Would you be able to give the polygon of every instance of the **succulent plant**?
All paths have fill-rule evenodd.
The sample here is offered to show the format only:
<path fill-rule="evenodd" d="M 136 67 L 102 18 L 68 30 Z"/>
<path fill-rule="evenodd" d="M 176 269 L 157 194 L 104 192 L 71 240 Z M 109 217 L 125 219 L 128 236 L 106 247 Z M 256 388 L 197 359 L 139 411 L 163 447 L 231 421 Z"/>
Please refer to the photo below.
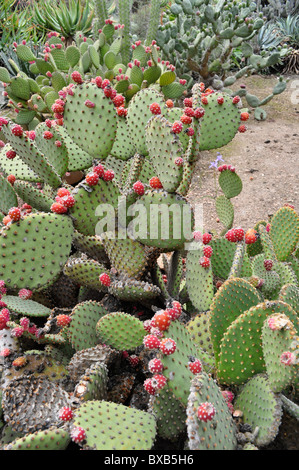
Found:
<path fill-rule="evenodd" d="M 233 224 L 233 215 L 220 217 L 224 227 L 220 234 L 208 232 L 208 227 L 195 227 L 195 214 L 187 197 L 195 165 L 203 150 L 220 148 L 244 130 L 238 101 L 223 93 L 206 90 L 199 83 L 193 87 L 193 98 L 185 100 L 183 109 L 168 100 L 155 85 L 140 89 L 126 105 L 127 112 L 120 116 L 114 102 L 116 89 L 99 75 L 73 85 L 57 103 L 64 115 L 37 125 L 34 134 L 9 119 L 1 118 L 1 129 L 8 141 L 1 154 L 1 191 L 8 196 L 1 201 L 0 333 L 2 422 L 1 443 L 2 449 L 45 448 L 68 448 L 70 442 L 84 449 L 151 450 L 156 438 L 175 441 L 184 438 L 187 449 L 234 449 L 246 446 L 238 438 L 238 415 L 253 428 L 260 427 L 259 433 L 252 433 L 252 446 L 264 446 L 276 437 L 283 411 L 287 407 L 297 414 L 296 401 L 298 394 L 298 260 L 299 218 L 294 208 L 285 206 L 278 210 L 269 221 L 262 221 L 247 232 Z M 217 167 L 218 181 L 222 193 L 215 202 L 219 214 L 225 214 L 229 202 L 242 191 L 242 181 L 232 167 Z M 275 329 L 270 326 L 282 317 L 283 327 Z M 8 171 L 17 175 L 13 184 L 7 180 Z M 264 403 L 262 416 L 258 410 L 259 402 Z M 174 78 L 166 71 L 163 80 Z"/>
<path fill-rule="evenodd" d="M 244 76 L 261 71 L 278 63 L 286 52 L 287 47 L 278 46 L 256 53 L 251 41 L 257 36 L 264 24 L 263 13 L 258 13 L 256 3 L 248 1 L 239 3 L 228 1 L 218 1 L 212 6 L 208 0 L 175 0 L 165 12 L 157 33 L 157 43 L 161 48 L 164 59 L 173 62 L 177 70 L 178 75 L 186 80 L 189 88 L 193 85 L 194 79 L 204 82 L 206 86 L 210 86 L 218 90 L 225 89 L 228 93 L 231 86 Z M 268 113 L 261 107 L 268 103 L 275 95 L 283 92 L 286 87 L 286 81 L 281 77 L 270 95 L 261 99 L 249 93 L 243 86 L 236 92 L 231 92 L 244 98 L 250 108 L 254 109 L 254 115 L 256 119 L 261 120 L 265 119 Z M 236 73 L 231 73 L 232 55 L 235 48 L 241 48 L 243 61 L 242 66 Z"/>

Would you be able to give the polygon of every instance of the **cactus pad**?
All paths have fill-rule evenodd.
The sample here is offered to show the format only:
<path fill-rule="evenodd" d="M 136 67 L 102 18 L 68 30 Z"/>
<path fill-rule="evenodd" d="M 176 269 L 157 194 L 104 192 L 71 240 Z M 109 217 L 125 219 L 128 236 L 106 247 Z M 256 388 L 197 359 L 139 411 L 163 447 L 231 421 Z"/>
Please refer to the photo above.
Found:
<path fill-rule="evenodd" d="M 48 451 L 65 450 L 70 442 L 71 440 L 68 432 L 65 430 L 58 427 L 51 427 L 50 429 L 35 432 L 16 439 L 10 443 L 5 446 L 3 450 L 23 451 L 26 450 L 44 450 Z"/>
<path fill-rule="evenodd" d="M 103 90 L 98 88 L 95 84 L 89 83 L 74 86 L 72 89 L 74 93 L 73 96 L 68 96 L 65 106 L 64 113 L 64 127 L 70 136 L 78 146 L 95 158 L 106 158 L 112 149 L 117 130 L 117 116 L 113 102 L 104 95 Z M 87 99 L 96 105 L 92 109 L 83 104 Z M 78 133 L 78 125 L 80 129 Z"/>
<path fill-rule="evenodd" d="M 190 450 L 235 450 L 237 445 L 236 434 L 236 428 L 231 414 L 219 388 L 212 377 L 204 373 L 196 376 L 191 383 L 190 394 L 188 399 L 187 414 L 187 420 L 188 444 Z M 211 421 L 203 422 L 198 419 L 197 414 L 197 410 L 200 405 L 206 402 L 211 403 L 217 411 Z"/>
<path fill-rule="evenodd" d="M 17 289 L 24 288 L 35 289 L 44 286 L 53 281 L 61 271 L 70 251 L 72 241 L 73 227 L 70 219 L 64 216 L 53 214 L 39 213 L 33 214 L 33 213 L 26 216 L 18 222 L 3 228 L 0 232 L 0 242 L 2 249 L 0 268 L 0 278 L 5 279 L 7 286 L 11 289 Z"/>
<path fill-rule="evenodd" d="M 285 261 L 290 254 L 294 251 L 299 240 L 299 217 L 295 210 L 289 207 L 282 207 L 274 214 L 271 220 L 270 235 L 277 258 L 280 261 Z"/>
<path fill-rule="evenodd" d="M 116 349 L 123 350 L 133 350 L 142 344 L 146 332 L 141 321 L 134 317 L 128 314 L 120 312 L 113 312 L 115 313 L 110 313 L 102 317 L 98 322 L 96 328 L 97 334 L 101 341 Z"/>
<path fill-rule="evenodd" d="M 293 324 L 296 331 L 298 331 L 299 321 L 296 313 L 289 305 L 279 301 L 275 301 L 269 302 L 267 301 L 252 307 L 233 321 L 224 334 L 220 344 L 220 351 L 218 367 L 218 378 L 220 383 L 233 384 L 243 384 L 254 375 L 265 372 L 266 368 L 262 348 L 262 330 L 263 324 L 266 318 L 274 313 L 282 313 L 288 316 Z"/>
<path fill-rule="evenodd" d="M 151 450 L 154 441 L 156 432 L 155 419 L 148 413 L 119 404 L 102 401 L 88 401 L 80 406 L 75 413 L 74 426 L 82 426 L 86 433 L 86 443 L 89 449 L 100 450 Z"/>
<path fill-rule="evenodd" d="M 96 333 L 96 326 L 100 318 L 109 313 L 101 304 L 94 301 L 88 301 L 77 304 L 76 307 L 72 310 L 71 317 L 71 322 L 68 331 L 68 336 L 73 348 L 77 351 L 94 347 L 100 342 Z"/>
<path fill-rule="evenodd" d="M 264 375 L 257 375 L 246 383 L 234 403 L 234 408 L 242 411 L 244 422 L 249 423 L 254 430 L 258 426 L 258 434 L 256 440 L 256 446 L 265 446 L 274 440 L 278 432 L 281 421 L 282 414 L 281 403 L 279 396 L 274 394 L 267 379 Z"/>
<path fill-rule="evenodd" d="M 137 240 L 147 245 L 170 251 L 183 248 L 186 241 L 189 241 L 192 235 L 193 223 L 193 212 L 191 207 L 183 196 L 168 193 L 162 190 L 149 190 L 142 196 L 138 200 L 132 208 L 138 215 L 134 223 L 135 235 Z"/>
<path fill-rule="evenodd" d="M 200 260 L 203 256 L 203 245 L 199 243 L 195 242 L 189 245 L 186 261 L 186 282 L 189 298 L 195 308 L 199 311 L 206 311 L 208 310 L 213 299 L 214 293 L 212 269 L 210 265 L 209 269 L 202 266 L 201 267 Z"/>
<path fill-rule="evenodd" d="M 219 360 L 220 342 L 226 330 L 233 321 L 240 315 L 251 307 L 259 303 L 261 299 L 259 292 L 244 279 L 233 278 L 223 283 L 221 287 L 217 292 L 211 305 L 210 314 L 210 332 L 216 359 Z"/>

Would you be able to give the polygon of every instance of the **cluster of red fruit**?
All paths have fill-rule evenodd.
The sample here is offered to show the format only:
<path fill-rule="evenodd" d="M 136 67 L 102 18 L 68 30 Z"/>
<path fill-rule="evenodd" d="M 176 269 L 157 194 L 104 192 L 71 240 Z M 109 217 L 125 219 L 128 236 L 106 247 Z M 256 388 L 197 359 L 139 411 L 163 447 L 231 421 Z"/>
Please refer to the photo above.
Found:
<path fill-rule="evenodd" d="M 86 439 L 86 432 L 82 427 L 78 426 L 73 426 L 70 432 L 70 436 L 73 442 L 78 443 L 80 443 Z M 74 412 L 73 412 L 72 408 L 68 407 L 69 406 L 64 406 L 59 410 L 58 415 L 59 419 L 64 422 L 68 422 L 72 420 L 74 416 Z"/>
<path fill-rule="evenodd" d="M 225 238 L 229 241 L 234 243 L 243 241 L 244 240 L 246 244 L 251 244 L 255 243 L 258 237 L 257 231 L 254 229 L 250 229 L 245 233 L 244 229 L 240 227 L 236 227 L 238 228 L 233 228 L 228 231 L 225 236 Z"/>
<path fill-rule="evenodd" d="M 11 335 L 17 338 L 22 336 L 25 331 L 34 336 L 39 336 L 39 332 L 37 326 L 30 322 L 29 318 L 25 317 L 22 317 L 19 322 L 19 325 L 11 329 Z M 7 324 L 10 320 L 10 312 L 5 306 L 0 312 L 0 330 L 9 329 Z M 2 350 L 1 355 L 6 357 L 8 355 L 8 351 L 5 351 L 5 355 Z"/>
<path fill-rule="evenodd" d="M 65 104 L 64 100 L 59 98 L 59 99 L 56 100 L 52 106 L 52 112 L 53 110 L 55 120 L 58 125 L 62 125 L 63 123 L 63 117 Z"/>
<path fill-rule="evenodd" d="M 210 232 L 206 232 L 202 234 L 200 231 L 197 231 L 193 232 L 193 239 L 198 242 L 200 242 L 204 245 L 203 250 L 203 255 L 200 259 L 199 262 L 201 266 L 207 269 L 210 267 L 211 261 L 210 259 L 213 253 L 213 249 L 212 248 L 209 244 L 210 243 L 212 239 L 212 235 Z"/>
<path fill-rule="evenodd" d="M 219 172 L 222 172 L 226 170 L 231 171 L 233 173 L 235 173 L 235 167 L 229 164 L 229 165 L 224 164 L 218 167 L 218 169 Z"/>
<path fill-rule="evenodd" d="M 59 214 L 63 214 L 67 212 L 69 208 L 73 207 L 75 203 L 75 200 L 73 196 L 68 189 L 64 188 L 60 188 L 57 192 L 57 197 L 56 195 L 55 200 L 56 202 L 52 204 L 51 209 L 52 212 Z"/>
<path fill-rule="evenodd" d="M 2 221 L 5 226 L 7 226 L 14 222 L 18 222 L 21 218 L 30 213 L 31 213 L 32 209 L 32 208 L 29 204 L 25 203 L 20 207 L 22 208 L 17 207 L 13 207 L 9 210 L 7 215 L 4 217 Z"/>
<path fill-rule="evenodd" d="M 172 126 L 172 131 L 174 134 L 178 134 L 182 132 L 183 128 L 183 124 L 189 125 L 193 123 L 193 118 L 199 119 L 203 116 L 205 112 L 203 108 L 199 107 L 194 110 L 192 107 L 193 102 L 191 98 L 185 98 L 184 103 L 185 109 L 184 107 L 183 113 L 179 121 L 175 121 Z M 159 103 L 153 102 L 149 108 L 153 115 L 160 115 L 162 112 L 161 107 Z M 186 130 L 187 135 L 190 136 L 194 135 L 194 130 L 192 127 L 188 127 Z M 173 108 L 174 104 L 172 100 L 167 100 L 165 105 L 169 108 Z"/>
<path fill-rule="evenodd" d="M 113 180 L 115 175 L 113 171 L 110 169 L 105 170 L 105 168 L 100 164 L 97 165 L 93 167 L 93 171 L 87 174 L 85 178 L 86 183 L 90 186 L 96 186 L 100 178 L 107 182 Z"/>
<path fill-rule="evenodd" d="M 144 337 L 143 343 L 146 349 L 153 350 L 158 350 L 165 355 L 172 355 L 176 350 L 176 343 L 172 338 L 164 337 L 164 333 L 169 329 L 171 322 L 176 320 L 181 316 L 182 310 L 181 304 L 174 300 L 170 308 L 156 312 L 152 319 L 144 321 L 144 328 L 149 334 Z M 167 384 L 167 378 L 162 374 L 164 367 L 162 361 L 158 358 L 154 358 L 148 362 L 148 370 L 153 374 L 153 377 L 146 379 L 144 383 L 144 388 L 149 394 L 153 395 Z M 195 374 L 200 372 L 202 369 L 202 364 L 197 358 L 191 358 L 187 365 L 190 371 Z"/>

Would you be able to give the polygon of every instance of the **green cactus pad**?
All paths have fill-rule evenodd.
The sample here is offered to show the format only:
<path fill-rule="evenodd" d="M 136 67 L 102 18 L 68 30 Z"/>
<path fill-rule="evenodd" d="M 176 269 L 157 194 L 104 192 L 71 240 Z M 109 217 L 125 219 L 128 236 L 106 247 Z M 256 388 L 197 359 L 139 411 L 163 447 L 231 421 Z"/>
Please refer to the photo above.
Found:
<path fill-rule="evenodd" d="M 10 90 L 5 90 L 9 93 L 10 92 L 18 98 L 25 101 L 29 100 L 30 96 L 30 89 L 29 82 L 24 78 L 20 76 L 12 77 L 9 87 L 6 87 Z"/>
<path fill-rule="evenodd" d="M 95 158 L 106 158 L 111 150 L 116 136 L 117 128 L 117 115 L 114 104 L 110 99 L 105 97 L 103 90 L 98 88 L 94 83 L 85 83 L 81 85 L 77 85 L 72 88 L 74 95 L 67 98 L 64 110 L 64 127 L 70 136 L 78 146 Z M 84 104 L 87 99 L 96 105 L 91 109 Z M 78 124 L 79 122 L 80 132 L 78 132 Z"/>
<path fill-rule="evenodd" d="M 16 181 L 14 184 L 14 188 L 19 197 L 26 203 L 30 205 L 35 209 L 39 211 L 50 212 L 52 205 L 55 201 L 49 197 L 40 190 L 34 187 L 31 183 L 24 181 Z"/>
<path fill-rule="evenodd" d="M 237 133 L 240 123 L 240 114 L 238 109 L 232 102 L 232 98 L 228 95 L 219 92 L 215 92 L 207 97 L 208 99 L 208 104 L 203 106 L 206 112 L 200 122 L 200 150 L 207 150 L 216 149 L 222 147 L 231 141 Z M 221 105 L 218 104 L 217 99 L 220 95 L 224 97 L 224 103 Z"/>
<path fill-rule="evenodd" d="M 5 303 L 7 304 L 7 308 L 13 312 L 19 314 L 23 316 L 34 317 L 48 317 L 51 313 L 51 309 L 37 302 L 30 299 L 25 300 L 17 296 L 5 295 Z"/>
<path fill-rule="evenodd" d="M 258 227 L 258 232 L 260 239 L 261 245 L 266 259 L 272 259 L 273 261 L 277 261 L 277 257 L 271 238 L 269 233 L 266 229 L 266 228 L 267 227 L 262 224 L 261 223 Z"/>
<path fill-rule="evenodd" d="M 110 232 L 106 232 L 102 237 L 102 241 L 106 252 L 111 263 L 111 266 L 115 268 L 121 276 L 126 276 L 130 278 L 140 279 L 144 272 L 148 263 L 148 260 L 145 246 L 140 243 L 129 238 L 124 234 L 122 237 L 122 231 L 118 231 L 116 238 Z"/>
<path fill-rule="evenodd" d="M 214 355 L 213 346 L 211 341 L 211 337 L 209 329 L 210 316 L 210 312 L 204 312 L 196 315 L 188 322 L 186 326 L 191 336 L 192 340 L 203 353 L 205 353 L 204 361 L 206 360 L 208 364 L 212 364 L 214 367 Z"/>
<path fill-rule="evenodd" d="M 101 341 L 118 350 L 133 350 L 137 347 L 142 345 L 144 336 L 145 336 L 146 332 L 141 321 L 129 314 L 121 312 L 113 312 L 102 317 L 98 322 L 96 328 L 97 334 Z"/>
<path fill-rule="evenodd" d="M 196 346 L 192 341 L 188 330 L 185 325 L 177 321 L 172 321 L 168 329 L 164 333 L 164 338 L 168 338 L 173 339 L 176 343 L 176 349 L 174 353 L 170 355 L 165 355 L 159 352 L 159 356 L 164 366 L 163 374 L 168 378 L 167 386 L 171 393 L 186 407 L 188 399 L 191 379 L 193 378 L 193 374 L 188 367 L 188 363 L 191 357 L 199 358 Z"/>
<path fill-rule="evenodd" d="M 68 168 L 68 157 L 67 148 L 63 140 L 59 140 L 60 139 L 60 135 L 57 130 L 58 126 L 54 127 L 53 125 L 50 130 L 45 123 L 41 123 L 36 126 L 35 131 L 36 135 L 35 139 L 35 143 L 40 151 L 47 156 L 48 161 L 52 164 L 56 171 L 62 177 L 66 172 Z M 50 139 L 45 139 L 43 136 L 45 131 L 49 131 L 54 136 Z M 57 141 L 60 141 L 60 146 L 55 145 Z"/>
<path fill-rule="evenodd" d="M 9 73 L 7 69 L 4 67 L 0 67 L 0 81 L 4 83 L 9 83 L 11 82 L 11 78 Z"/>
<path fill-rule="evenodd" d="M 61 184 L 61 180 L 54 167 L 50 163 L 47 159 L 45 155 L 41 153 L 34 143 L 24 134 L 21 136 L 14 136 L 11 130 L 14 123 L 10 122 L 7 126 L 2 126 L 2 130 L 6 138 L 10 143 L 12 147 L 20 158 L 36 173 L 47 183 L 55 188 Z"/>
<path fill-rule="evenodd" d="M 202 373 L 195 376 L 191 383 L 190 394 L 188 399 L 187 412 L 187 421 L 188 443 L 190 450 L 235 450 L 237 446 L 236 432 L 237 432 L 232 416 L 219 388 L 211 376 Z M 200 405 L 207 402 L 211 403 L 214 407 L 216 411 L 214 416 L 210 421 L 204 422 L 199 420 L 197 416 L 197 410 Z"/>
<path fill-rule="evenodd" d="M 142 155 L 147 155 L 148 151 L 146 143 L 145 127 L 148 121 L 152 116 L 149 106 L 156 101 L 161 107 L 161 109 L 165 107 L 163 95 L 151 87 L 143 89 L 131 99 L 128 109 L 127 118 L 128 126 L 132 140 L 136 146 L 136 151 Z"/>
<path fill-rule="evenodd" d="M 17 207 L 18 205 L 18 201 L 16 193 L 12 185 L 8 182 L 6 178 L 0 174 L 0 211 L 6 214 L 7 214 L 9 210 L 13 207 Z"/>
<path fill-rule="evenodd" d="M 74 233 L 73 244 L 75 248 L 79 251 L 84 253 L 91 258 L 95 259 L 101 263 L 108 261 L 105 253 L 104 246 L 100 237 L 94 236 L 86 236 L 75 230 Z"/>
<path fill-rule="evenodd" d="M 107 393 L 108 371 L 107 366 L 103 363 L 99 362 L 92 365 L 89 369 L 85 370 L 83 375 L 77 384 L 74 390 L 74 397 L 78 399 L 82 402 L 84 401 L 86 402 L 92 400 L 103 400 L 107 399 Z"/>
<path fill-rule="evenodd" d="M 229 385 L 234 384 L 238 385 L 244 383 L 255 374 L 261 373 L 265 372 L 265 362 L 263 356 L 261 335 L 263 323 L 268 316 L 274 313 L 283 313 L 289 317 L 298 332 L 299 322 L 296 312 L 286 303 L 279 301 L 266 301 L 250 308 L 229 325 L 220 342 L 220 351 L 217 375 L 220 383 L 224 383 Z"/>
<path fill-rule="evenodd" d="M 224 282 L 216 294 L 210 308 L 210 329 L 211 339 L 213 344 L 216 361 L 219 362 L 220 346 L 220 342 L 225 332 L 229 326 L 239 315 L 261 302 L 261 297 L 258 291 L 245 280 L 243 279 L 233 278 Z"/>
<path fill-rule="evenodd" d="M 281 356 L 285 351 L 294 354 L 294 357 L 298 356 L 299 350 L 299 337 L 298 337 L 292 323 L 286 315 L 282 314 L 274 314 L 267 318 L 264 322 L 262 329 L 262 346 L 268 379 L 272 391 L 276 393 L 282 392 L 295 383 L 296 378 L 298 375 L 298 364 L 294 364 L 286 365 L 281 362 Z M 267 320 L 279 323 L 279 328 L 274 330 L 271 329 Z"/>
<path fill-rule="evenodd" d="M 296 285 L 292 284 L 285 284 L 281 289 L 279 293 L 279 300 L 280 300 L 288 304 L 299 314 L 299 289 Z"/>
<path fill-rule="evenodd" d="M 252 272 L 253 276 L 257 276 L 258 278 L 263 280 L 262 291 L 265 294 L 266 298 L 270 298 L 271 294 L 281 286 L 280 276 L 275 269 L 276 263 L 271 271 L 267 271 L 264 266 L 264 262 L 265 258 L 262 253 L 255 256 L 252 260 Z"/>
<path fill-rule="evenodd" d="M 34 289 L 42 287 L 55 280 L 56 276 L 60 273 L 69 255 L 71 248 L 73 227 L 70 219 L 64 216 L 54 214 L 39 213 L 35 214 L 30 214 L 26 216 L 18 222 L 3 228 L 0 232 L 0 243 L 2 248 L 0 268 L 0 278 L 5 280 L 7 286 L 11 289 L 19 289 L 23 288 Z"/>
<path fill-rule="evenodd" d="M 150 398 L 149 407 L 149 412 L 155 417 L 157 425 L 157 434 L 164 439 L 167 439 L 174 442 L 177 441 L 178 436 L 186 430 L 186 412 L 185 408 L 180 401 L 176 399 L 166 386 L 163 389 L 159 390 L 157 394 Z"/>
<path fill-rule="evenodd" d="M 299 240 L 299 217 L 295 210 L 289 207 L 282 207 L 274 214 L 271 220 L 270 236 L 278 261 L 285 261 L 292 252 L 294 251 Z"/>
<path fill-rule="evenodd" d="M 172 126 L 167 119 L 159 115 L 151 118 L 146 126 L 146 142 L 148 151 L 152 162 L 164 189 L 169 192 L 175 192 L 181 182 L 183 169 L 175 163 L 177 157 L 182 157 L 183 149 L 180 140 L 176 135 L 172 133 Z"/>
<path fill-rule="evenodd" d="M 118 204 L 118 199 L 121 194 L 116 184 L 112 181 L 107 182 L 101 179 L 100 179 L 97 185 L 90 188 L 86 185 L 80 183 L 73 191 L 73 195 L 75 199 L 75 205 L 70 209 L 70 213 L 73 219 L 75 228 L 84 235 L 91 236 L 100 235 L 107 230 L 107 226 L 100 230 L 100 223 L 103 219 L 107 220 L 107 224 L 111 222 L 113 216 L 115 215 L 113 210 L 113 215 L 107 212 L 110 207 L 117 208 Z M 115 223 L 113 226 L 110 230 L 115 230 Z M 105 209 L 105 205 L 109 205 L 109 207 Z"/>
<path fill-rule="evenodd" d="M 81 286 L 86 286 L 101 291 L 105 289 L 99 279 L 99 276 L 103 273 L 108 273 L 109 271 L 100 263 L 93 259 L 79 258 L 71 257 L 64 266 L 63 270 L 64 274 L 70 278 L 74 282 Z"/>
<path fill-rule="evenodd" d="M 230 273 L 230 270 L 233 263 L 236 250 L 236 244 L 229 241 L 225 238 L 216 238 L 211 240 L 210 244 L 213 250 L 213 253 L 211 259 L 212 267 L 214 276 L 218 277 L 225 280 L 227 279 Z M 250 277 L 252 274 L 252 270 L 249 258 L 245 252 L 243 259 L 242 267 L 241 272 L 241 277 Z"/>
<path fill-rule="evenodd" d="M 161 294 L 160 288 L 156 286 L 147 282 L 133 279 L 121 279 L 113 281 L 108 289 L 109 293 L 113 295 L 119 299 L 125 301 L 138 302 L 147 301 L 151 301 Z"/>
<path fill-rule="evenodd" d="M 220 221 L 225 227 L 226 229 L 230 229 L 232 227 L 234 219 L 234 209 L 233 205 L 230 200 L 225 195 L 221 195 L 216 198 L 215 204 L 217 215 Z"/>
<path fill-rule="evenodd" d="M 120 117 L 117 121 L 117 131 L 113 146 L 111 150 L 111 155 L 116 157 L 122 160 L 126 160 L 133 156 L 135 152 L 135 145 L 131 137 L 127 121 L 125 117 Z"/>
<path fill-rule="evenodd" d="M 131 231 L 135 232 L 135 238 L 142 243 L 150 246 L 159 248 L 163 250 L 170 251 L 183 248 L 185 243 L 191 239 L 193 227 L 193 210 L 184 197 L 161 190 L 149 190 L 142 196 L 138 200 L 132 207 L 132 211 L 138 214 L 133 226 L 131 226 Z M 128 229 L 130 234 L 130 226 Z"/>
<path fill-rule="evenodd" d="M 20 110 L 15 119 L 15 122 L 23 126 L 24 125 L 29 125 L 36 115 L 36 111 L 34 110 L 27 110 L 23 109 L 25 110 Z"/>
<path fill-rule="evenodd" d="M 282 415 L 281 402 L 278 395 L 274 394 L 267 379 L 264 375 L 257 375 L 247 382 L 238 396 L 234 403 L 234 408 L 242 411 L 243 415 L 243 421 L 251 425 L 252 429 L 258 428 L 258 434 L 255 442 L 257 446 L 265 446 L 273 441 L 277 435 L 279 430 Z"/>
<path fill-rule="evenodd" d="M 68 171 L 74 171 L 86 169 L 92 167 L 93 157 L 76 144 L 68 134 L 66 130 L 61 126 L 57 126 L 56 131 L 58 135 L 58 140 L 63 141 L 67 149 L 68 159 Z"/>
<path fill-rule="evenodd" d="M 96 333 L 96 326 L 100 318 L 109 313 L 100 303 L 93 301 L 88 301 L 77 304 L 76 307 L 72 310 L 71 317 L 71 322 L 68 331 L 69 338 L 73 348 L 77 351 L 94 347 L 100 342 Z"/>
<path fill-rule="evenodd" d="M 188 246 L 189 247 L 186 259 L 186 284 L 189 298 L 195 308 L 199 311 L 208 311 L 214 295 L 212 267 L 206 268 L 200 265 L 200 259 L 204 256 L 203 251 L 203 244 L 195 242 Z"/>
<path fill-rule="evenodd" d="M 225 196 L 229 199 L 230 199 L 239 195 L 242 190 L 242 181 L 238 175 L 236 173 L 229 170 L 225 170 L 220 173 L 218 180 L 220 186 Z"/>
<path fill-rule="evenodd" d="M 247 252 L 249 256 L 254 256 L 261 253 L 263 250 L 262 242 L 261 241 L 260 237 L 258 237 L 258 238 L 254 244 L 248 244 L 246 248 Z M 265 221 L 260 221 L 256 223 L 256 225 L 252 228 L 258 232 L 258 236 L 260 232 L 259 227 L 261 225 L 263 225 L 265 227 L 267 226 L 267 222 Z"/>
<path fill-rule="evenodd" d="M 173 82 L 171 83 L 163 86 L 161 90 L 163 93 L 166 99 L 171 99 L 175 100 L 180 98 L 185 90 L 185 87 L 179 83 L 177 82 Z"/>
<path fill-rule="evenodd" d="M 12 160 L 8 159 L 6 156 L 7 151 L 12 149 L 11 145 L 8 143 L 1 149 L 0 154 L 0 167 L 3 172 L 7 175 L 13 174 L 17 179 L 34 182 L 41 182 L 42 178 L 36 175 L 31 169 L 18 155 Z"/>
<path fill-rule="evenodd" d="M 4 447 L 3 450 L 21 451 L 30 450 L 28 451 L 37 450 L 53 451 L 60 450 L 65 450 L 70 442 L 71 440 L 69 434 L 66 430 L 56 427 L 52 427 L 48 429 L 35 432 L 16 439 Z"/>
<path fill-rule="evenodd" d="M 102 401 L 91 401 L 82 404 L 76 411 L 73 425 L 83 427 L 86 433 L 86 443 L 89 449 L 100 450 L 151 450 L 156 434 L 156 425 L 154 417 L 145 412 L 119 404 Z M 107 436 L 107 429 L 109 431 Z"/>

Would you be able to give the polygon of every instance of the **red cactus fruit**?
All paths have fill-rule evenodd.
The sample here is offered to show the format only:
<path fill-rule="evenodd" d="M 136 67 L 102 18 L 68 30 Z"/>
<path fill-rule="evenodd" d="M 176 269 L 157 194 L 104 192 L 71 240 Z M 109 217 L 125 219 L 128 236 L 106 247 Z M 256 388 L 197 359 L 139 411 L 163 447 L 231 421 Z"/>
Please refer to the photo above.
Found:
<path fill-rule="evenodd" d="M 9 210 L 8 215 L 11 219 L 12 221 L 16 222 L 20 220 L 21 218 L 21 211 L 18 207 L 14 207 Z"/>
<path fill-rule="evenodd" d="M 157 358 L 154 358 L 150 360 L 148 364 L 148 368 L 149 372 L 153 373 L 153 374 L 162 372 L 164 368 L 163 364 L 161 360 Z"/>
<path fill-rule="evenodd" d="M 207 402 L 204 402 L 198 407 L 197 412 L 197 416 L 200 421 L 205 421 L 203 422 L 211 421 L 215 415 L 216 411 L 215 407 L 211 403 Z"/>
<path fill-rule="evenodd" d="M 151 335 L 146 335 L 143 339 L 143 343 L 145 348 L 150 349 L 157 349 L 160 347 L 161 341 L 155 335 L 149 334 Z"/>
<path fill-rule="evenodd" d="M 199 261 L 200 265 L 204 268 L 206 269 L 209 268 L 211 263 L 210 258 L 209 258 L 205 256 L 204 256 L 199 259 Z"/>
<path fill-rule="evenodd" d="M 94 186 L 98 183 L 99 179 L 99 177 L 96 173 L 92 172 L 92 173 L 87 174 L 85 178 L 86 183 L 90 186 Z"/>
<path fill-rule="evenodd" d="M 169 338 L 163 338 L 160 343 L 160 347 L 159 348 L 162 353 L 166 355 L 170 355 L 174 353 L 176 349 L 176 343 L 173 339 Z"/>
<path fill-rule="evenodd" d="M 21 125 L 14 125 L 11 130 L 11 131 L 13 135 L 21 137 L 23 134 L 23 129 Z"/>
<path fill-rule="evenodd" d="M 182 131 L 183 127 L 183 126 L 182 122 L 178 121 L 175 121 L 172 126 L 172 132 L 176 134 L 178 134 Z"/>
<path fill-rule="evenodd" d="M 145 191 L 145 187 L 143 183 L 140 181 L 138 181 L 133 184 L 133 191 L 137 194 L 141 196 L 143 195 Z"/>
<path fill-rule="evenodd" d="M 204 245 L 209 244 L 212 239 L 212 234 L 208 232 L 204 233 L 202 236 L 202 241 Z"/>
<path fill-rule="evenodd" d="M 72 420 L 74 414 L 71 408 L 65 406 L 60 409 L 58 415 L 60 420 L 67 422 L 68 421 Z"/>
<path fill-rule="evenodd" d="M 188 362 L 188 367 L 190 371 L 194 374 L 200 373 L 202 370 L 202 364 L 200 360 L 195 358 L 191 358 L 193 359 Z"/>
<path fill-rule="evenodd" d="M 59 314 L 56 318 L 56 322 L 57 326 L 62 327 L 68 326 L 69 325 L 71 321 L 71 317 L 69 315 L 63 314 Z"/>
<path fill-rule="evenodd" d="M 150 104 L 149 108 L 152 114 L 157 115 L 161 114 L 161 108 L 159 104 L 155 102 L 151 104 Z"/>
<path fill-rule="evenodd" d="M 149 180 L 149 184 L 151 188 L 156 189 L 161 189 L 163 187 L 161 182 L 159 178 L 154 176 L 155 177 L 153 177 Z"/>
<path fill-rule="evenodd" d="M 86 439 L 86 432 L 83 428 L 79 426 L 74 426 L 76 427 L 73 427 L 70 434 L 72 441 L 76 443 L 80 443 Z"/>
<path fill-rule="evenodd" d="M 100 282 L 106 287 L 109 287 L 110 286 L 111 282 L 110 276 L 106 273 L 102 273 L 99 277 Z"/>

